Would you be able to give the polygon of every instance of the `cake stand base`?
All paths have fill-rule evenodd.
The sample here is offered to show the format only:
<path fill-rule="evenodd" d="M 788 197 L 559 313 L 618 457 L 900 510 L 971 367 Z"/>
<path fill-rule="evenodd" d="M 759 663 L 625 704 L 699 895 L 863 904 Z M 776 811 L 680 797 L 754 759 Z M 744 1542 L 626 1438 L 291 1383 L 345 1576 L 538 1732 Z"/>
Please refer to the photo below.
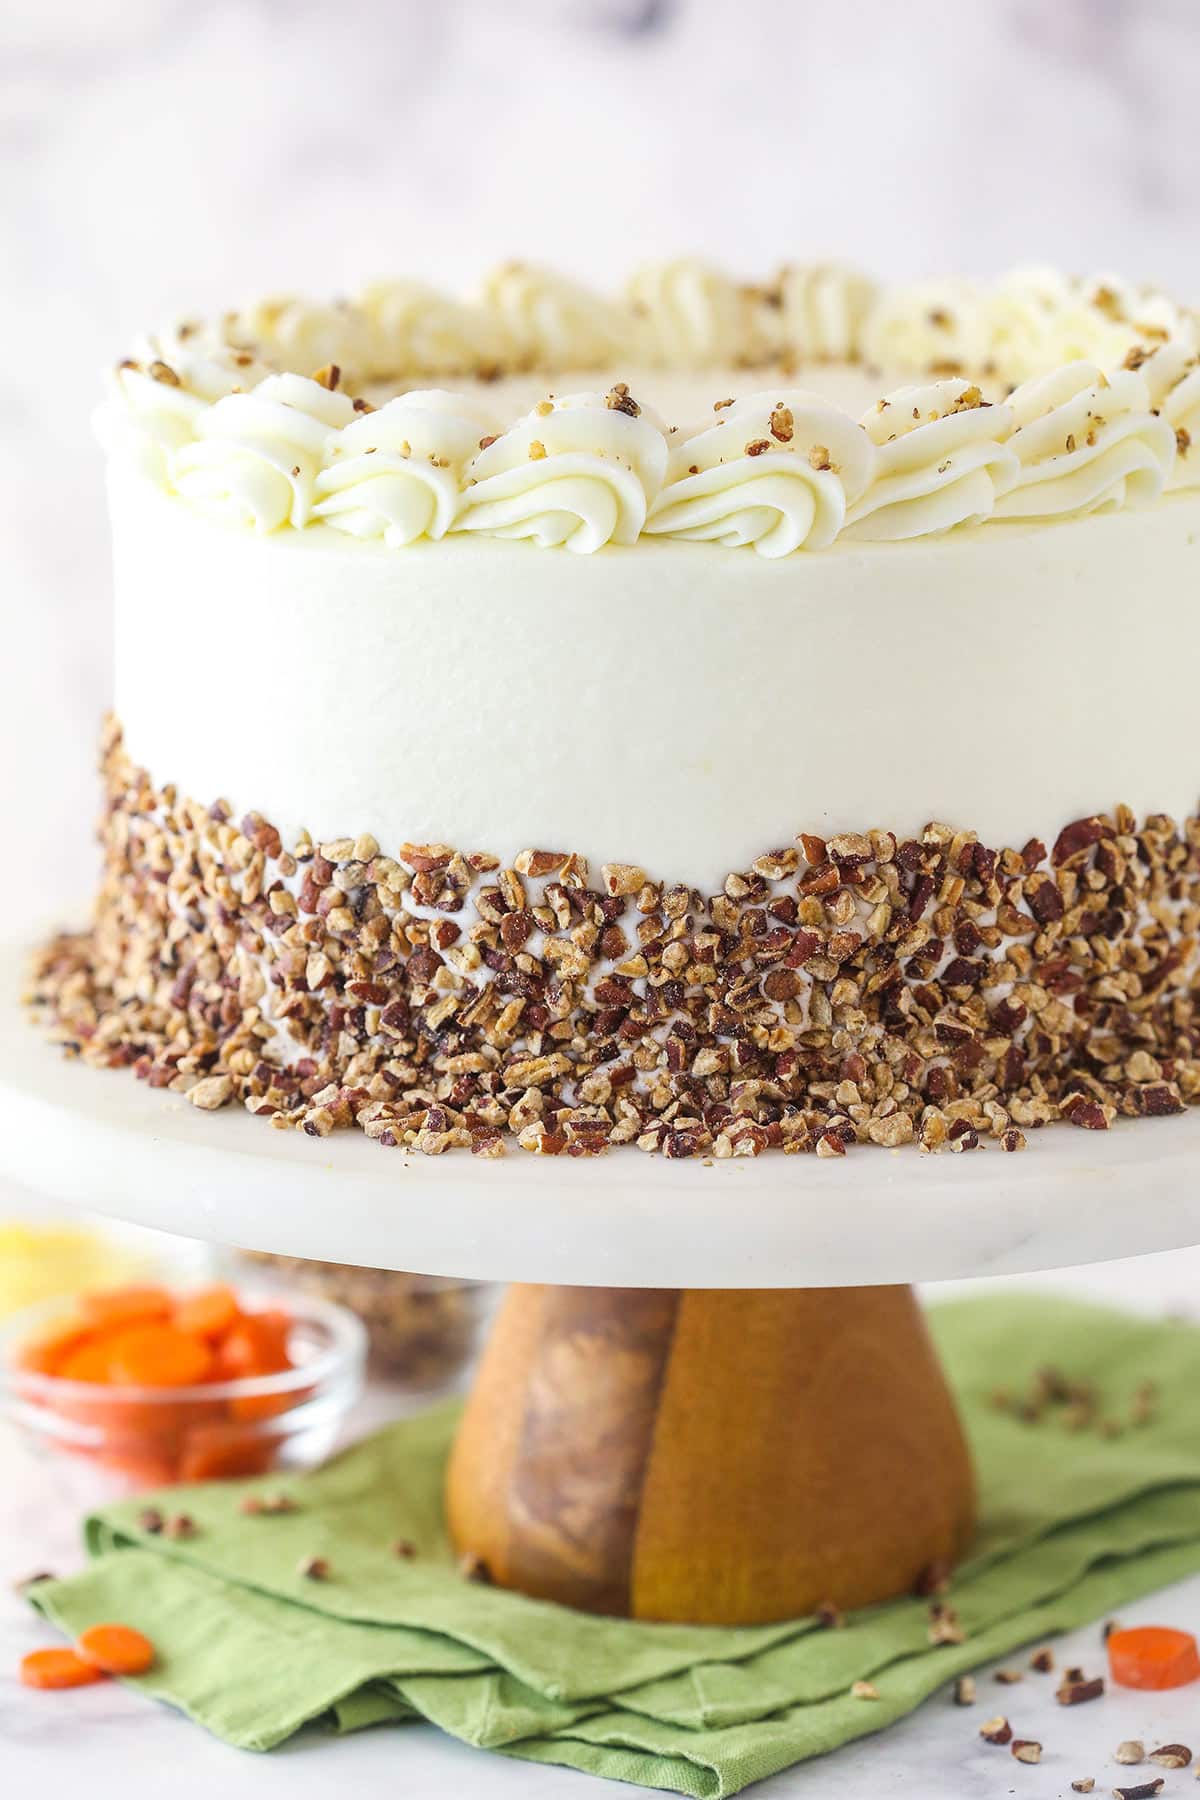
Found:
<path fill-rule="evenodd" d="M 757 1623 L 804 1615 L 826 1602 L 849 1609 L 913 1590 L 924 1570 L 954 1562 L 967 1545 L 974 1521 L 973 1473 L 957 1414 L 911 1289 L 903 1287 L 738 1291 L 522 1286 L 512 1288 L 491 1335 L 447 1473 L 448 1520 L 458 1550 L 481 1560 L 494 1582 L 578 1608 L 651 1620 L 722 1624 Z"/>

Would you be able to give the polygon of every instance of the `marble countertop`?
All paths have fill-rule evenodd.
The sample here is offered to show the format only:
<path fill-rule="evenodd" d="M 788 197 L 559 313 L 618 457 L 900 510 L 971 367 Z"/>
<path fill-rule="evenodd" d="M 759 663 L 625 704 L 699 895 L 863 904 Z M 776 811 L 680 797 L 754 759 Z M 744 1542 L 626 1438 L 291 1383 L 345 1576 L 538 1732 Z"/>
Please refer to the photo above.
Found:
<path fill-rule="evenodd" d="M 78 1518 L 90 1498 L 82 1484 L 64 1489 L 64 1464 L 36 1454 L 8 1428 L 0 1428 L 0 1791 L 28 1797 L 49 1780 L 54 1794 L 83 1781 L 90 1800 L 156 1800 L 166 1790 L 173 1800 L 205 1800 L 218 1791 L 226 1800 L 316 1800 L 335 1780 L 348 1793 L 376 1793 L 392 1787 L 419 1800 L 593 1800 L 639 1789 L 478 1753 L 423 1725 L 369 1731 L 344 1739 L 308 1733 L 268 1757 L 231 1750 L 169 1710 L 111 1683 L 59 1697 L 30 1692 L 17 1685 L 13 1671 L 22 1652 L 46 1641 L 46 1629 L 12 1590 L 12 1583 L 39 1567 L 63 1572 L 79 1564 Z M 1118 1767 L 1111 1754 L 1122 1739 L 1200 1744 L 1196 1694 L 1192 1688 L 1157 1696 L 1111 1690 L 1101 1704 L 1062 1710 L 1053 1699 L 1053 1681 L 1029 1674 L 1018 1688 L 995 1687 L 983 1669 L 977 1706 L 960 1710 L 941 1692 L 905 1721 L 846 1750 L 782 1774 L 750 1791 L 764 1800 L 878 1800 L 919 1793 L 923 1800 L 994 1800 L 1014 1794 L 1037 1800 L 1070 1795 L 1072 1779 L 1091 1774 L 1097 1795 L 1107 1795 L 1117 1783 L 1161 1771 Z M 1024 1284 L 1092 1294 L 1152 1313 L 1197 1311 L 1200 1250 L 1027 1279 Z M 1123 1622 L 1176 1623 L 1194 1630 L 1200 1617 L 1200 1576 L 1124 1609 Z M 1042 1740 L 1045 1757 L 1037 1767 L 1018 1764 L 1006 1750 L 986 1745 L 977 1736 L 978 1721 L 997 1710 L 1010 1715 L 1019 1735 Z M 1103 1665 L 1098 1623 L 1057 1641 L 1056 1658 L 1098 1671 Z M 391 1396 L 377 1388 L 367 1397 L 356 1423 L 366 1429 L 395 1406 Z M 1168 1776 L 1163 1799 L 1186 1791 L 1191 1770 Z"/>

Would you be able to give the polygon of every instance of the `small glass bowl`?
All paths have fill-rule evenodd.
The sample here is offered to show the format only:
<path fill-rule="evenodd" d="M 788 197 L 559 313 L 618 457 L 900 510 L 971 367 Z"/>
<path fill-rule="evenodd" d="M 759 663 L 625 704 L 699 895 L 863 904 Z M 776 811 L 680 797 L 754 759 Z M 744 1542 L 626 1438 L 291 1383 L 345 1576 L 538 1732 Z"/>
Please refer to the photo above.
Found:
<path fill-rule="evenodd" d="M 60 1299 L 31 1308 L 7 1321 L 0 1339 L 0 1399 L 6 1416 L 30 1435 L 40 1449 L 62 1451 L 90 1461 L 109 1476 L 114 1487 L 131 1491 L 183 1482 L 243 1476 L 314 1466 L 331 1451 L 344 1416 L 362 1392 L 367 1338 L 360 1320 L 345 1308 L 307 1293 L 238 1291 L 246 1311 L 285 1304 L 291 1320 L 287 1348 L 296 1366 L 275 1374 L 176 1387 L 93 1384 L 24 1370 L 15 1365 L 15 1349 L 64 1310 Z"/>
<path fill-rule="evenodd" d="M 352 1309 L 366 1327 L 370 1373 L 400 1393 L 430 1397 L 459 1391 L 472 1373 L 499 1291 L 495 1284 L 297 1258 L 270 1253 L 231 1251 L 232 1277 L 251 1268 L 285 1294 L 301 1290 Z"/>

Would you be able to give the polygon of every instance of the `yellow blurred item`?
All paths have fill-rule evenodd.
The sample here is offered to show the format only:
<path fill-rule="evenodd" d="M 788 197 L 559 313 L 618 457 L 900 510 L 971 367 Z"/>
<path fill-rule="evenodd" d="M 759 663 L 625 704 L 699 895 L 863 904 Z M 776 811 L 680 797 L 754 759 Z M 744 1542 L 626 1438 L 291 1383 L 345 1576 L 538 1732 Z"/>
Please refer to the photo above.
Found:
<path fill-rule="evenodd" d="M 0 1221 L 0 1318 L 31 1305 L 89 1287 L 102 1286 L 131 1277 L 144 1261 L 97 1230 L 74 1224 L 39 1225 L 19 1220 Z"/>

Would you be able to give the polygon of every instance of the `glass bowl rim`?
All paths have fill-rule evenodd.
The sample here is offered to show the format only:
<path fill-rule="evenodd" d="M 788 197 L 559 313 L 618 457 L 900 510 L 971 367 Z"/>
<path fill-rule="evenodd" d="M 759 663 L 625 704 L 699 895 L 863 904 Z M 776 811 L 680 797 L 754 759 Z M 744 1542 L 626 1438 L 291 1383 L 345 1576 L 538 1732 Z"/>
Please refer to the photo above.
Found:
<path fill-rule="evenodd" d="M 318 1388 L 334 1377 L 365 1367 L 368 1334 L 360 1317 L 342 1305 L 306 1291 L 237 1286 L 238 1300 L 260 1303 L 249 1310 L 287 1310 L 293 1325 L 311 1321 L 325 1328 L 330 1342 L 311 1359 L 297 1366 L 271 1374 L 184 1385 L 112 1384 L 70 1380 L 57 1375 L 20 1369 L 13 1360 L 13 1351 L 37 1326 L 57 1316 L 69 1316 L 72 1296 L 61 1296 L 31 1305 L 6 1319 L 0 1329 L 0 1388 L 28 1405 L 51 1399 L 118 1407 L 124 1404 L 181 1406 L 186 1404 L 281 1395 Z"/>

